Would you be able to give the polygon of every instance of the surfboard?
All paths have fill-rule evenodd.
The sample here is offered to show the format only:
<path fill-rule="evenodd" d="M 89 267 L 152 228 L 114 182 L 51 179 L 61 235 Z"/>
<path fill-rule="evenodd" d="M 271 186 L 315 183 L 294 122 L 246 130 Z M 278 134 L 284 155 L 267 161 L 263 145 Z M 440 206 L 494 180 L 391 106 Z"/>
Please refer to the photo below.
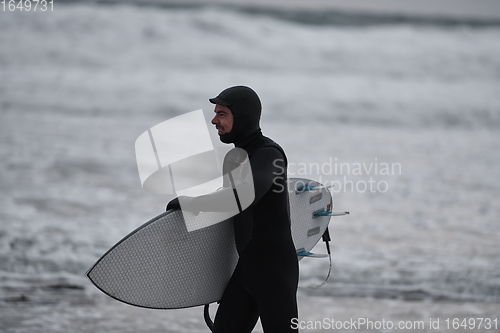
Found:
<path fill-rule="evenodd" d="M 188 232 L 181 210 L 170 210 L 155 217 L 127 235 L 103 255 L 89 270 L 86 274 L 92 283 L 104 293 L 122 302 L 136 306 L 155 309 L 176 309 L 203 305 L 215 302 L 220 299 L 236 265 L 238 256 L 234 242 L 232 218 L 215 224 L 200 220 L 200 224 L 209 226 Z M 288 182 L 292 236 L 299 260 L 315 246 L 327 228 L 330 218 L 327 212 L 332 212 L 333 206 L 332 198 L 328 188 L 315 181 L 301 178 L 290 178 Z M 199 214 L 198 219 L 217 219 L 219 213 L 204 212 Z"/>

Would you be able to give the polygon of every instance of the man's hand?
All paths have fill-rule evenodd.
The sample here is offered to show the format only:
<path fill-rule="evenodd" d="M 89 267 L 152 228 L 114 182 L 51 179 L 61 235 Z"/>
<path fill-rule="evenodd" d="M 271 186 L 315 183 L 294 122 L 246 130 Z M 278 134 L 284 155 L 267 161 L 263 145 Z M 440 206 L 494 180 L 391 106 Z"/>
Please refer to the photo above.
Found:
<path fill-rule="evenodd" d="M 166 211 L 170 210 L 171 209 L 181 209 L 181 207 L 179 201 L 179 197 L 175 198 L 168 203 L 166 207 Z"/>

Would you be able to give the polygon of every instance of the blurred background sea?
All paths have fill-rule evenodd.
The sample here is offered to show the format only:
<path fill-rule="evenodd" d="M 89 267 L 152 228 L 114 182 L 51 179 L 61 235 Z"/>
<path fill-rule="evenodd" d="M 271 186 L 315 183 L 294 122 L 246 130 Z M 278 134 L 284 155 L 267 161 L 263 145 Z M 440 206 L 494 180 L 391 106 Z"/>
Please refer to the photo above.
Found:
<path fill-rule="evenodd" d="M 255 89 L 263 101 L 262 132 L 282 145 L 292 165 L 289 176 L 306 177 L 339 184 L 332 189 L 336 211 L 350 211 L 351 215 L 331 218 L 333 268 L 329 283 L 320 289 L 299 289 L 300 320 L 365 318 L 395 321 L 441 319 L 440 329 L 427 327 L 420 332 L 446 332 L 445 318 L 500 318 L 500 15 L 455 16 L 342 10 L 318 6 L 304 9 L 275 0 L 275 6 L 160 2 L 55 2 L 53 12 L 0 11 L 0 332 L 207 332 L 200 308 L 165 311 L 138 309 L 115 301 L 100 293 L 83 275 L 106 250 L 132 230 L 164 210 L 171 197 L 148 194 L 140 187 L 133 142 L 147 129 L 174 116 L 202 108 L 209 111 L 214 107 L 207 100 L 231 85 L 244 84 Z M 306 258 L 300 262 L 302 287 L 322 282 L 328 270 L 328 260 Z M 498 328 L 458 329 L 453 332 L 497 332 Z M 401 168 L 382 173 L 384 165 L 398 164 Z M 371 180 L 376 188 L 362 190 Z M 314 252 L 326 252 L 323 243 Z M 368 328 L 357 332 L 385 331 Z M 354 172 L 356 164 L 367 167 Z"/>

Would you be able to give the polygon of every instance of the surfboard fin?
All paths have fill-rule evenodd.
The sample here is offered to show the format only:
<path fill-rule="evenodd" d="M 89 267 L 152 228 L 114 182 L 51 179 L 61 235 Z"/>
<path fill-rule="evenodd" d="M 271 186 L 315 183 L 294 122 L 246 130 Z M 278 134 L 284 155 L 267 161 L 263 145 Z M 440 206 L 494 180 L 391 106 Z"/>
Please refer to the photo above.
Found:
<path fill-rule="evenodd" d="M 328 257 L 328 254 L 317 254 L 306 251 L 302 251 L 297 253 L 297 256 L 307 257 L 316 258 L 324 258 Z"/>
<path fill-rule="evenodd" d="M 312 191 L 324 189 L 330 188 L 334 186 L 333 184 L 331 185 L 326 185 L 310 186 L 306 186 L 299 188 L 297 188 L 297 192 L 301 192 Z"/>
<path fill-rule="evenodd" d="M 329 268 L 328 273 L 325 279 L 322 283 L 316 285 L 305 287 L 298 286 L 300 287 L 297 288 L 302 289 L 312 289 L 319 288 L 326 284 L 328 281 L 331 274 L 332 267 L 332 263 L 331 254 L 329 243 L 331 240 L 328 227 L 327 227 L 324 232 L 322 236 L 323 241 L 325 242 L 328 254 L 329 255 L 324 255 L 329 258 Z"/>
<path fill-rule="evenodd" d="M 348 212 L 338 212 L 324 211 L 320 211 L 322 212 L 314 213 L 314 216 L 341 216 L 351 214 Z"/>

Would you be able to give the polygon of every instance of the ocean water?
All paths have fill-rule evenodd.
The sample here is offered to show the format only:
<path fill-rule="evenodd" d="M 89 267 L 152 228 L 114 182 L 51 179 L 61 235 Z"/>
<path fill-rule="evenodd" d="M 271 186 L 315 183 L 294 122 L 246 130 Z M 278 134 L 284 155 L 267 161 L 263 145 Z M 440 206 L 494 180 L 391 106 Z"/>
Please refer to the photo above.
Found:
<path fill-rule="evenodd" d="M 102 296 L 83 276 L 87 269 L 111 246 L 136 227 L 164 210 L 171 197 L 149 194 L 141 189 L 134 153 L 134 141 L 145 130 L 176 115 L 199 109 L 213 109 L 208 100 L 230 85 L 245 84 L 255 88 L 263 102 L 262 130 L 285 148 L 290 163 L 289 176 L 305 176 L 331 184 L 336 211 L 349 211 L 351 215 L 332 218 L 330 226 L 332 241 L 332 273 L 328 283 L 320 289 L 299 289 L 300 319 L 306 321 L 332 317 L 344 319 L 364 317 L 374 320 L 442 320 L 439 329 L 426 328 L 419 331 L 446 332 L 445 318 L 500 318 L 500 167 L 500 24 L 375 17 L 368 19 L 332 13 L 303 16 L 284 11 L 241 10 L 212 7 L 166 7 L 72 3 L 55 5 L 53 12 L 1 12 L 0 21 L 0 332 L 204 332 L 201 308 L 170 311 L 156 311 L 133 308 Z M 301 286 L 319 284 L 329 272 L 327 259 L 303 259 L 301 265 Z M 325 246 L 319 243 L 314 252 L 325 253 Z M 498 331 L 493 328 L 471 329 L 479 332 Z M 392 331 L 366 328 L 358 331 Z M 307 327 L 304 332 L 321 331 Z"/>

